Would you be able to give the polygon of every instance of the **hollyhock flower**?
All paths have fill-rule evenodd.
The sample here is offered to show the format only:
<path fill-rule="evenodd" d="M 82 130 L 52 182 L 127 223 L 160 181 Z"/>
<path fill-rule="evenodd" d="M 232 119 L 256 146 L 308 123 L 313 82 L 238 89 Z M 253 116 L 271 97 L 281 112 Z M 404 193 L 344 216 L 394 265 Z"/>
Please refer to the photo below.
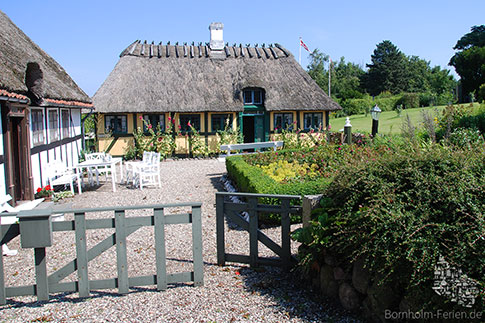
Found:
<path fill-rule="evenodd" d="M 147 127 L 148 129 L 152 129 L 152 125 L 150 123 Z"/>
<path fill-rule="evenodd" d="M 138 119 L 143 120 L 143 117 L 141 116 L 138 117 L 140 118 Z"/>

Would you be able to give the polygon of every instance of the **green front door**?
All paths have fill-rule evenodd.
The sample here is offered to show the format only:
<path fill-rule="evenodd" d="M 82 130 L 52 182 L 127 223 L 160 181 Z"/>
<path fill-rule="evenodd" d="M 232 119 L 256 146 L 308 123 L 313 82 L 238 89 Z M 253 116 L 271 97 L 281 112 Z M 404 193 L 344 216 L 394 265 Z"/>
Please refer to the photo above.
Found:
<path fill-rule="evenodd" d="M 264 134 L 264 115 L 259 115 L 254 117 L 254 142 L 261 142 L 265 141 Z"/>
<path fill-rule="evenodd" d="M 240 130 L 243 135 L 245 143 L 260 142 L 268 141 L 269 133 L 269 114 L 267 113 L 258 111 L 250 110 L 249 111 L 245 110 L 246 111 L 239 114 Z"/>

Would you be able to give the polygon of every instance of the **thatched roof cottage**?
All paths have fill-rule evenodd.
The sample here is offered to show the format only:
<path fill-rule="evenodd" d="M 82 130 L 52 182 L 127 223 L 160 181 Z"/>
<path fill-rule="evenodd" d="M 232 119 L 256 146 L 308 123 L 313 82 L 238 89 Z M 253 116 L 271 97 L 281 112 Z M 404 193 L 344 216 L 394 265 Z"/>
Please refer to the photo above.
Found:
<path fill-rule="evenodd" d="M 164 127 L 169 117 L 181 125 L 182 131 L 189 120 L 205 137 L 212 137 L 221 126 L 221 121 L 229 117 L 242 131 L 245 142 L 267 141 L 276 128 L 296 122 L 301 130 L 328 124 L 328 113 L 342 108 L 327 96 L 294 59 L 293 55 L 279 44 L 264 46 L 223 45 L 222 23 L 214 23 L 210 25 L 211 41 L 205 44 L 168 44 L 136 41 L 123 50 L 116 66 L 94 96 L 93 101 L 97 111 L 101 114 L 98 133 L 102 135 L 108 128 L 119 142 L 110 145 L 115 154 L 122 154 L 130 135 L 136 127 L 142 126 L 139 117 L 158 122 Z M 184 145 L 180 140 L 177 152 L 184 152 Z M 100 149 L 106 148 L 103 143 L 101 138 Z"/>
<path fill-rule="evenodd" d="M 76 164 L 81 148 L 81 108 L 92 108 L 91 99 L 76 84 L 59 64 L 39 47 L 12 22 L 4 13 L 0 11 L 0 98 L 2 137 L 0 156 L 0 182 L 2 186 L 0 194 L 11 194 L 14 201 L 34 199 L 34 189 L 47 183 L 41 172 L 45 164 L 53 160 L 61 160 L 68 165 Z"/>

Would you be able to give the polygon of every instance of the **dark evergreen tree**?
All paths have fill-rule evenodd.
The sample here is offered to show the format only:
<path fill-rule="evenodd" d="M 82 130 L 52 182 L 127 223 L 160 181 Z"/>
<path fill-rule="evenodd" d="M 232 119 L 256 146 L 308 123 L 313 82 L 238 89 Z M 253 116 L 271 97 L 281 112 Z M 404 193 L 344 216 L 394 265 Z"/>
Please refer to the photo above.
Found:
<path fill-rule="evenodd" d="M 365 89 L 372 95 L 377 95 L 382 92 L 387 91 L 395 94 L 400 93 L 406 90 L 409 82 L 409 74 L 407 70 L 407 60 L 405 55 L 389 40 L 385 40 L 377 45 L 371 58 L 372 63 L 367 65 L 368 71 L 363 79 Z"/>

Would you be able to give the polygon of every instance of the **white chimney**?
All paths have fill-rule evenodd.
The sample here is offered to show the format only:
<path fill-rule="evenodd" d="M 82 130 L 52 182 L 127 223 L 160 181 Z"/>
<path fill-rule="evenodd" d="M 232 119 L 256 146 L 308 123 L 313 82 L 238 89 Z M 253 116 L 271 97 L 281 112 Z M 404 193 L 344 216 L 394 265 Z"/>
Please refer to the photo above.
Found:
<path fill-rule="evenodd" d="M 209 28 L 211 36 L 210 41 L 210 47 L 212 51 L 217 50 L 221 50 L 221 52 L 224 48 L 223 33 L 223 23 L 222 23 L 215 22 L 210 24 Z"/>

